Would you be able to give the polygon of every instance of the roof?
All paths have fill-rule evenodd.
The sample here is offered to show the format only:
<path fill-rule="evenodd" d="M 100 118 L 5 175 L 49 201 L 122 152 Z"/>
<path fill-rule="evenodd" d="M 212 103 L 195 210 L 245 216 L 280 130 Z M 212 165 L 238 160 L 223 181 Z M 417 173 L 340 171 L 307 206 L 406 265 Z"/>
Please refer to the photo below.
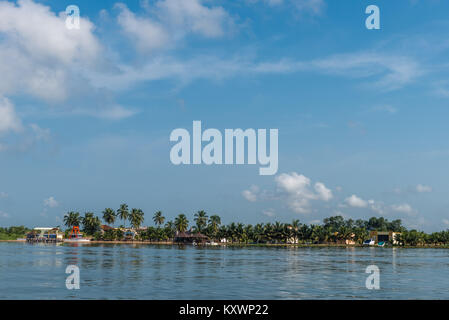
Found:
<path fill-rule="evenodd" d="M 105 231 L 107 230 L 111 230 L 114 229 L 114 228 L 107 225 L 101 225 L 101 229 Z"/>
<path fill-rule="evenodd" d="M 204 239 L 208 238 L 207 236 L 200 233 L 186 232 L 177 232 L 175 236 L 175 238 L 204 238 Z"/>

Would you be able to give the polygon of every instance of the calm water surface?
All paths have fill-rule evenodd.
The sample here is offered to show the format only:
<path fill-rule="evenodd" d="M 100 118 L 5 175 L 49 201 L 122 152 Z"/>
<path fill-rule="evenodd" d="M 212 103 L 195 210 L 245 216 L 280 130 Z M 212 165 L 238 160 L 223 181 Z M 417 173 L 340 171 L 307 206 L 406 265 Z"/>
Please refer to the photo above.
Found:
<path fill-rule="evenodd" d="M 33 245 L 24 243 L 0 243 L 0 299 L 449 299 L 449 249 L 349 248 L 336 248 L 212 247 L 208 248 L 146 245 L 112 244 Z M 68 265 L 77 265 L 80 269 L 80 290 L 68 290 L 65 285 L 67 275 L 64 271 Z M 380 290 L 368 290 L 365 286 L 366 279 L 369 275 L 364 272 L 369 265 L 377 265 L 380 269 Z"/>

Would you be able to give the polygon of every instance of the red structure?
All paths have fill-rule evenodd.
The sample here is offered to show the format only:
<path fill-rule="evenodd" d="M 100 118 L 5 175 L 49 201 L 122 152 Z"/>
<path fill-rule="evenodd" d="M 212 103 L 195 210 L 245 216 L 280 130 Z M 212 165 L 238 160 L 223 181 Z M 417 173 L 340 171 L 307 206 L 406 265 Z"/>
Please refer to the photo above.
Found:
<path fill-rule="evenodd" d="M 79 226 L 73 226 L 70 236 L 70 238 L 77 238 L 81 235 L 80 232 Z"/>

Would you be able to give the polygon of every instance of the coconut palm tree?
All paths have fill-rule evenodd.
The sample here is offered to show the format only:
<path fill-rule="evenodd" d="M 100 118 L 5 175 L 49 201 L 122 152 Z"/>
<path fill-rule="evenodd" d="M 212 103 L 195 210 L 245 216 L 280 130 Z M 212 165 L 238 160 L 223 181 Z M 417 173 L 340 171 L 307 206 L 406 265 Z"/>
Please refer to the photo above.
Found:
<path fill-rule="evenodd" d="M 123 221 L 126 227 L 126 222 L 128 219 L 130 214 L 129 213 L 128 205 L 126 204 L 121 204 L 119 209 L 117 211 L 117 216 Z"/>
<path fill-rule="evenodd" d="M 199 233 L 203 232 L 204 228 L 207 224 L 208 218 L 208 216 L 206 212 L 202 210 L 200 210 L 194 215 L 195 219 L 193 220 L 196 222 L 196 226 Z"/>
<path fill-rule="evenodd" d="M 114 210 L 110 208 L 106 208 L 103 212 L 103 219 L 106 223 L 107 224 L 114 224 L 114 223 L 116 219 L 116 214 Z"/>
<path fill-rule="evenodd" d="M 68 227 L 79 226 L 81 222 L 81 218 L 79 213 L 71 211 L 72 212 L 69 212 L 65 215 L 63 220 L 64 224 Z"/>
<path fill-rule="evenodd" d="M 294 243 L 298 243 L 299 229 L 301 225 L 299 220 L 298 219 L 294 219 L 296 220 L 293 220 L 290 226 L 291 228 L 291 234 L 293 237 Z"/>
<path fill-rule="evenodd" d="M 263 240 L 264 226 L 265 225 L 258 223 L 260 224 L 256 224 L 254 228 L 254 237 L 257 243 L 258 243 Z"/>
<path fill-rule="evenodd" d="M 208 229 L 210 230 L 210 234 L 215 238 L 218 232 L 219 228 L 219 227 L 221 224 L 221 218 L 217 215 L 213 215 L 209 217 L 209 219 L 208 224 L 209 222 Z"/>
<path fill-rule="evenodd" d="M 165 225 L 164 227 L 165 233 L 169 239 L 173 238 L 175 234 L 176 230 L 175 223 L 174 225 L 173 221 L 168 221 Z"/>
<path fill-rule="evenodd" d="M 154 223 L 159 226 L 163 224 L 165 220 L 165 217 L 162 216 L 162 212 L 160 211 L 158 211 L 154 214 L 153 219 Z"/>
<path fill-rule="evenodd" d="M 134 229 L 138 229 L 143 222 L 144 220 L 144 212 L 140 209 L 133 208 L 129 216 L 129 220 L 131 224 Z"/>
<path fill-rule="evenodd" d="M 95 232 L 99 231 L 101 223 L 100 219 L 98 217 L 94 216 L 94 213 L 90 212 L 86 212 L 83 218 L 82 219 L 83 229 L 86 234 L 91 235 L 95 234 Z"/>
<path fill-rule="evenodd" d="M 175 218 L 175 222 L 176 230 L 180 232 L 185 232 L 188 228 L 189 221 L 188 221 L 187 217 L 183 214 L 179 214 L 178 217 Z"/>

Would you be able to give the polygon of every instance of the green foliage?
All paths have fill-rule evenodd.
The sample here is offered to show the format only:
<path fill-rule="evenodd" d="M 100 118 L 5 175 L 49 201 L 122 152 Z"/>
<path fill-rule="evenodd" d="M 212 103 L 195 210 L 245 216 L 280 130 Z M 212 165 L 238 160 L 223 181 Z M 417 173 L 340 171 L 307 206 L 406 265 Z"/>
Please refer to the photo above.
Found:
<path fill-rule="evenodd" d="M 294 220 L 290 223 L 283 223 L 278 221 L 274 223 L 259 223 L 255 225 L 238 223 L 233 222 L 227 225 L 222 225 L 221 218 L 217 215 L 208 216 L 205 211 L 201 210 L 194 214 L 195 225 L 193 227 L 193 232 L 200 232 L 217 241 L 224 238 L 233 243 L 276 243 L 280 244 L 289 243 L 307 244 L 314 243 L 343 243 L 347 240 L 352 240 L 360 244 L 369 238 L 369 231 L 400 232 L 395 239 L 399 245 L 412 246 L 420 246 L 429 245 L 438 246 L 449 245 L 449 230 L 428 234 L 415 230 L 407 230 L 399 219 L 390 221 L 382 217 L 373 217 L 367 220 L 357 219 L 359 220 L 345 219 L 341 216 L 334 216 L 323 219 L 323 225 L 311 225 L 303 224 L 298 220 Z M 174 221 L 167 221 L 164 226 L 165 218 L 160 210 L 153 215 L 153 220 L 156 226 L 138 230 L 144 220 L 143 210 L 134 208 L 129 212 L 127 204 L 122 204 L 116 213 L 111 208 L 106 208 L 102 213 L 106 223 L 113 224 L 117 217 L 126 223 L 127 219 L 133 228 L 138 229 L 135 240 L 164 241 L 172 240 L 178 232 L 184 232 L 189 230 L 189 221 L 185 214 L 179 214 Z M 101 224 L 100 219 L 89 211 L 81 218 L 78 212 L 67 212 L 64 218 L 64 224 L 69 227 L 83 225 L 84 232 L 88 235 L 92 235 L 97 240 L 124 240 L 124 226 L 103 232 L 100 228 Z M 0 240 L 7 240 L 23 237 L 31 230 L 22 226 L 20 227 L 0 228 Z M 71 231 L 67 228 L 66 233 Z"/>
<path fill-rule="evenodd" d="M 12 226 L 8 228 L 6 228 L 0 227 L 0 240 L 15 240 L 19 238 L 24 238 L 28 232 L 32 231 L 31 230 L 23 226 Z"/>

